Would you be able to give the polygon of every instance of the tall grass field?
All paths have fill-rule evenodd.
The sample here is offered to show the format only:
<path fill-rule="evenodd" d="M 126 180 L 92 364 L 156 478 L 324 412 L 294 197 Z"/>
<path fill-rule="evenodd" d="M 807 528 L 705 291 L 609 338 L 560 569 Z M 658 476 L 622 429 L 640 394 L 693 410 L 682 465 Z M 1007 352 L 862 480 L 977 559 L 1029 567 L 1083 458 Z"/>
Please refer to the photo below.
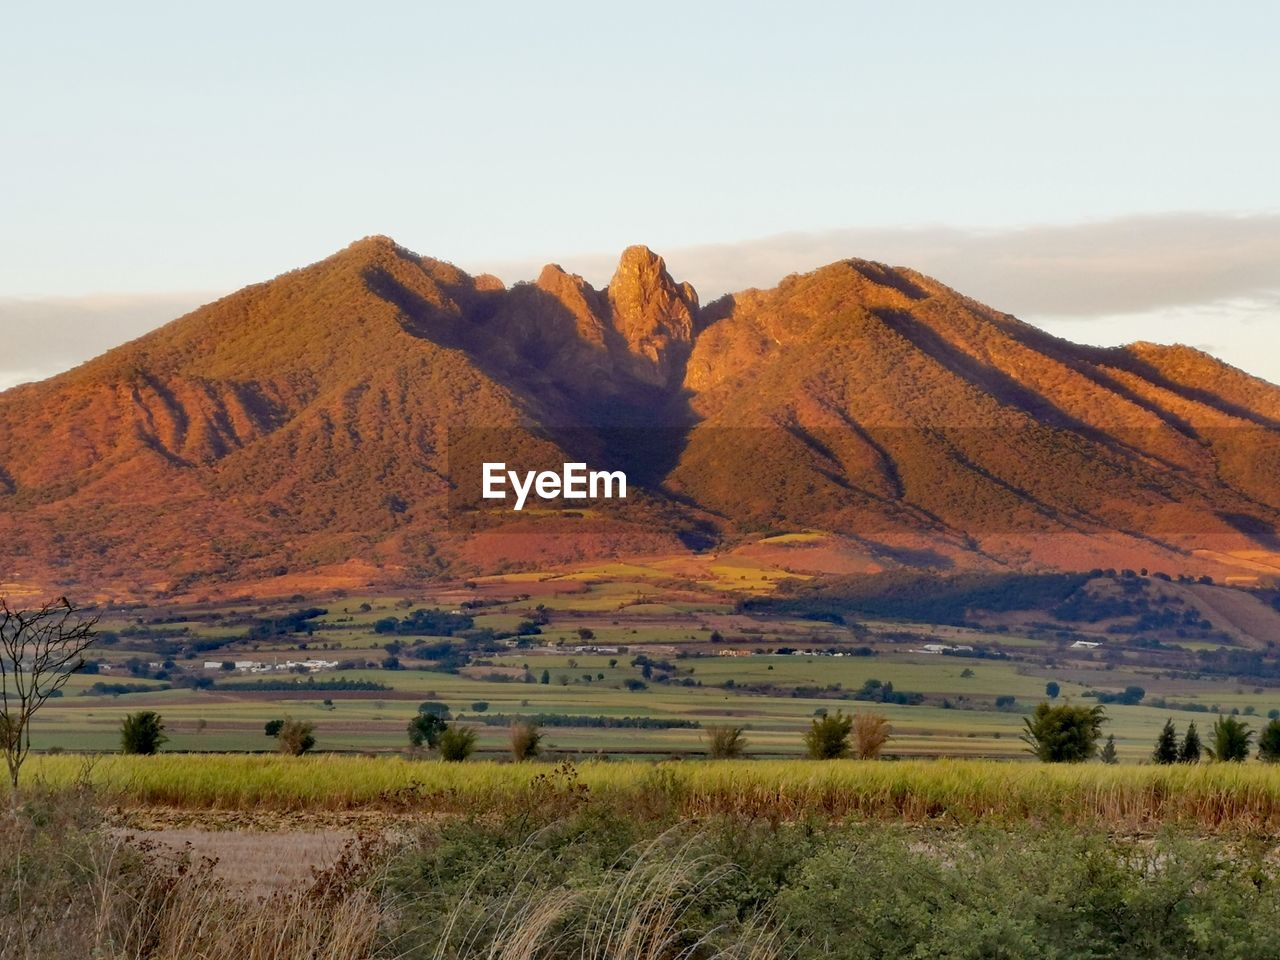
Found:
<path fill-rule="evenodd" d="M 431 813 L 509 812 L 539 803 L 577 802 L 635 810 L 655 806 L 686 817 L 719 815 L 789 821 L 810 817 L 954 822 L 1048 820 L 1139 828 L 1169 824 L 1198 828 L 1280 829 L 1280 769 L 1260 763 L 1157 766 L 1051 765 L 973 760 L 870 762 L 848 761 L 785 761 L 585 762 L 578 765 L 517 764 L 480 761 L 458 764 L 407 759 L 320 755 L 296 757 L 233 754 L 196 756 L 163 755 L 151 756 L 33 756 L 23 777 L 56 788 L 88 782 L 99 796 L 119 805 L 228 810 L 265 809 L 283 811 L 367 809 Z"/>

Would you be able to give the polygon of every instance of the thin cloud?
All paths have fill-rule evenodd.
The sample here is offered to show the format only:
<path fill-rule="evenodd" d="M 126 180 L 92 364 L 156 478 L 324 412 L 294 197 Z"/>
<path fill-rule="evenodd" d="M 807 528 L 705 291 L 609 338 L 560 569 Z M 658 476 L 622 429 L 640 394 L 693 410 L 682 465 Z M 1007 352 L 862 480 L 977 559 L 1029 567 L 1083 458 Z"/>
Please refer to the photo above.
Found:
<path fill-rule="evenodd" d="M 692 282 L 705 302 L 727 292 L 774 285 L 784 276 L 854 256 L 915 268 L 972 297 L 1074 340 L 1110 345 L 1138 339 L 1199 344 L 1211 339 L 1214 353 L 1255 374 L 1280 381 L 1280 212 L 1250 215 L 1170 214 L 1066 225 L 1033 225 L 1015 229 L 983 230 L 936 226 L 795 232 L 740 242 L 660 250 L 676 278 Z M 62 371 L 186 312 L 211 297 L 205 293 L 0 300 L 0 388 Z M 607 283 L 617 262 L 617 252 L 550 257 L 600 287 Z M 472 272 L 492 272 L 511 282 L 536 277 L 546 258 L 515 261 L 463 263 Z"/>
<path fill-rule="evenodd" d="M 209 300 L 211 295 L 200 293 L 104 295 L 78 297 L 30 299 L 0 298 L 0 389 L 54 375 L 158 327 Z"/>
<path fill-rule="evenodd" d="M 970 230 L 948 227 L 875 228 L 789 233 L 740 242 L 661 250 L 676 278 L 690 280 L 705 300 L 736 290 L 774 286 L 782 277 L 853 256 L 912 267 L 994 307 L 1021 316 L 1096 317 L 1237 299 L 1273 299 L 1280 295 L 1280 214 L 1234 215 L 1210 214 L 1167 214 L 1067 225 L 1040 225 L 998 230 Z M 562 258 L 563 265 L 598 284 L 607 283 L 617 256 L 592 254 Z M 485 268 L 509 280 L 535 276 L 540 264 L 530 261 L 488 264 Z"/>

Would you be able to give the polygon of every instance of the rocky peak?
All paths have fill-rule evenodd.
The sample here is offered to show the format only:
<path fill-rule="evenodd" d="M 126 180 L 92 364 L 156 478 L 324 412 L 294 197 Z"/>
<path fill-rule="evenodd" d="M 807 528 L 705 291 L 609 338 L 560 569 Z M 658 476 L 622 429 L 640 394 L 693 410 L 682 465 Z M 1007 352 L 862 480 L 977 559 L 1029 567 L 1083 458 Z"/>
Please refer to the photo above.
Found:
<path fill-rule="evenodd" d="M 613 326 L 624 339 L 632 360 L 630 372 L 640 380 L 667 387 L 680 379 L 696 329 L 698 306 L 697 294 L 689 283 L 677 284 L 669 274 L 663 259 L 643 245 L 626 248 L 606 291 Z"/>
<path fill-rule="evenodd" d="M 567 273 L 559 264 L 548 264 L 543 269 L 533 287 L 555 304 L 561 316 L 550 316 L 551 312 L 545 303 L 537 310 L 541 314 L 548 315 L 538 321 L 546 329 L 558 322 L 562 327 L 565 319 L 570 318 L 579 338 L 595 347 L 603 348 L 605 344 L 605 327 L 601 318 L 605 310 L 600 294 L 579 275 Z"/>

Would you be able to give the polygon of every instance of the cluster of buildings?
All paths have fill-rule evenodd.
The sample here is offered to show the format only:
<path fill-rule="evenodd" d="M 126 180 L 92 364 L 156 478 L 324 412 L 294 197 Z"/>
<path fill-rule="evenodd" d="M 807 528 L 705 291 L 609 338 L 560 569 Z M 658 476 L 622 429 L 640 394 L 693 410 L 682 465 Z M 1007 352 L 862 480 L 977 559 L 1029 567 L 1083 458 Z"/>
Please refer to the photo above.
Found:
<path fill-rule="evenodd" d="M 279 672 L 315 672 L 337 668 L 338 661 L 315 659 L 297 661 L 291 660 L 276 662 L 268 662 L 249 660 L 225 661 L 204 661 L 204 670 L 224 670 L 224 663 L 233 663 L 233 670 L 254 673 Z"/>

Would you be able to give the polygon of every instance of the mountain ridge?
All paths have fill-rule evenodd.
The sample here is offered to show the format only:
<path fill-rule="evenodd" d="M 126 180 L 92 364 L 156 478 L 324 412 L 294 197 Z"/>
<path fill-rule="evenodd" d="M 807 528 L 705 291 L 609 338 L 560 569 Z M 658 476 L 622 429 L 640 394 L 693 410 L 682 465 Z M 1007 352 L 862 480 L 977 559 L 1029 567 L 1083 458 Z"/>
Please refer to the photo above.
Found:
<path fill-rule="evenodd" d="M 776 529 L 817 529 L 829 536 L 821 556 L 788 551 L 787 564 L 874 569 L 905 565 L 1076 569 L 1119 564 L 1250 577 L 1280 573 L 1275 532 L 1280 516 L 1280 389 L 1186 346 L 1080 347 L 984 305 L 914 270 L 851 258 L 701 305 L 693 286 L 673 279 L 661 257 L 641 245 L 626 249 L 609 284 L 600 290 L 554 264 L 512 287 L 373 235 L 313 264 L 229 295 L 54 378 L 0 392 L 0 533 L 12 547 L 0 582 L 103 584 L 122 594 L 171 591 L 349 566 L 372 584 L 640 554 L 746 549 Z M 478 529 L 468 488 L 477 457 L 548 462 L 571 458 L 625 468 L 637 479 L 637 497 L 584 520 L 514 518 Z"/>

